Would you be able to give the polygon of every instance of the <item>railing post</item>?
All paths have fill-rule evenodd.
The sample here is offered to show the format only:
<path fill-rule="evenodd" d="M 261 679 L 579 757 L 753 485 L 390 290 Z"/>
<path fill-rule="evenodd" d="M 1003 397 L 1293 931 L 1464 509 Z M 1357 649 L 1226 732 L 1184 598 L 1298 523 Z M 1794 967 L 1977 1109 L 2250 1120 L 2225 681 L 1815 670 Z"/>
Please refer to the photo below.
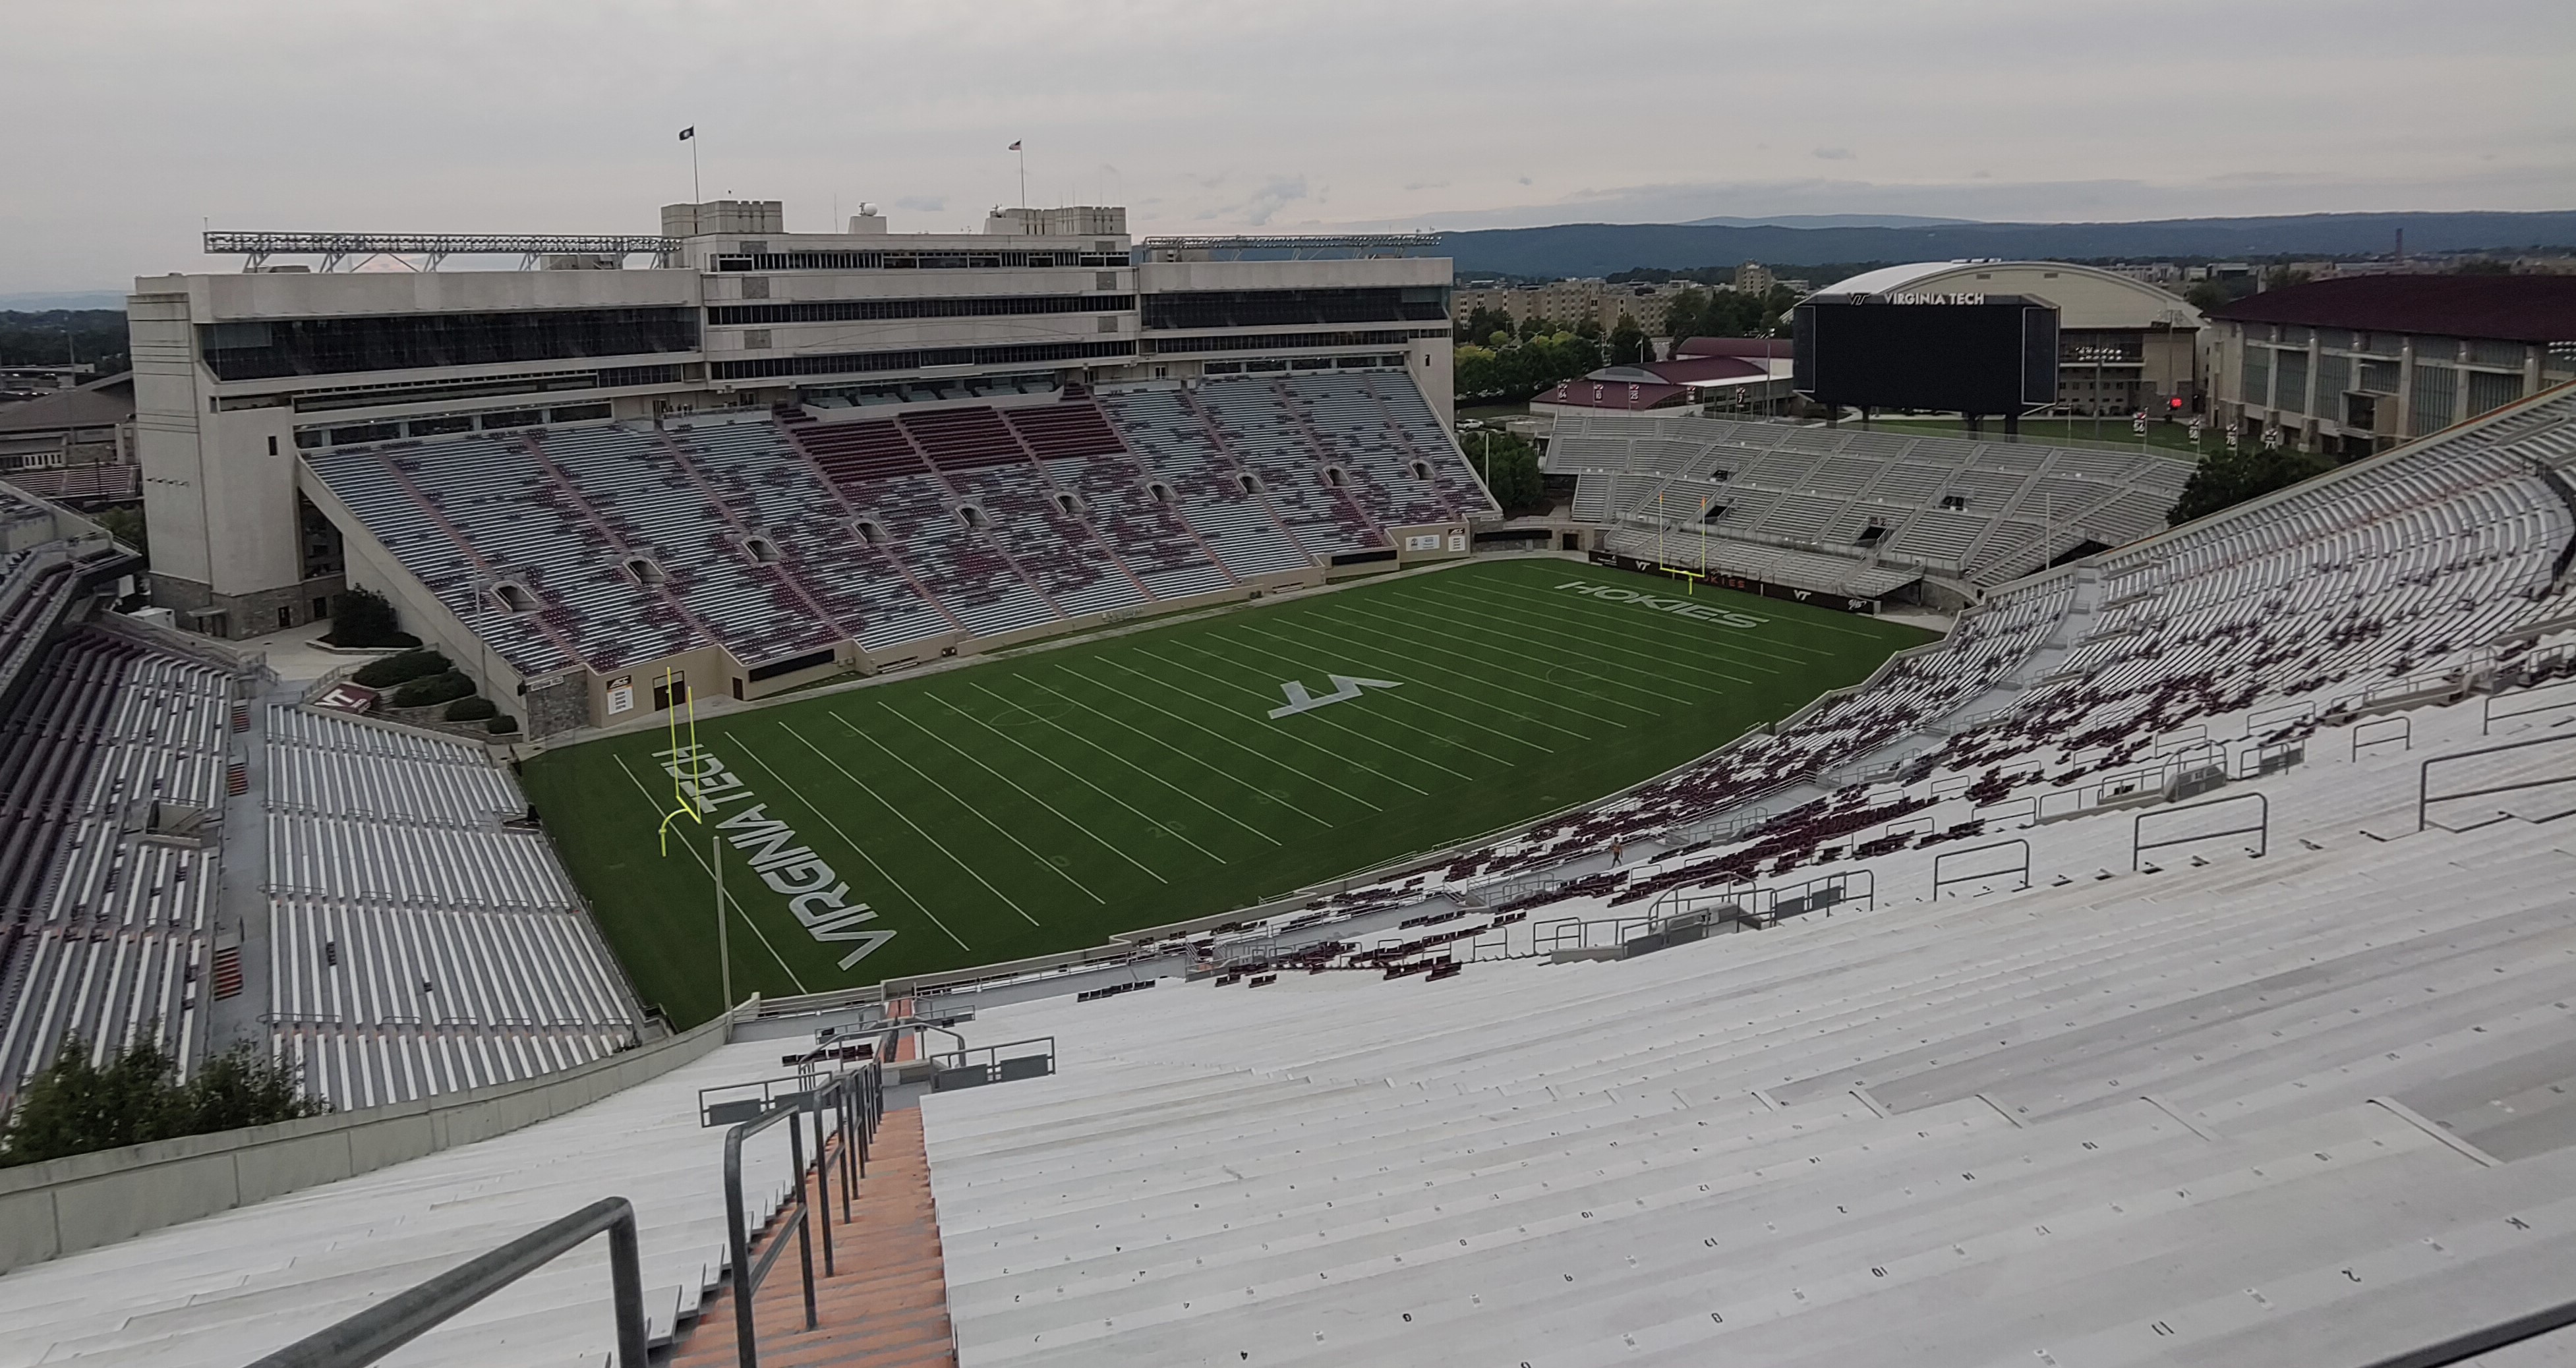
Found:
<path fill-rule="evenodd" d="M 830 1171 L 833 1163 L 826 1149 L 823 1125 L 824 1107 L 817 1104 L 812 1111 L 812 1123 L 815 1140 L 815 1177 L 818 1199 L 818 1221 L 820 1225 L 826 1278 L 836 1276 L 833 1240 L 831 1229 L 831 1192 Z"/>
<path fill-rule="evenodd" d="M 746 1216 L 741 1188 L 741 1160 L 742 1126 L 728 1130 L 724 1159 L 724 1171 L 728 1242 L 737 1336 L 737 1362 L 740 1368 L 758 1368 L 757 1335 L 753 1312 L 752 1270 L 745 1227 Z"/>
<path fill-rule="evenodd" d="M 640 1242 L 637 1223 L 631 1209 L 609 1226 L 613 1302 L 616 1314 L 620 1366 L 630 1365 L 641 1368 L 649 1362 L 646 1323 L 640 1265 Z"/>
<path fill-rule="evenodd" d="M 854 1148 L 857 1143 L 854 1124 L 856 1108 L 854 1098 L 857 1083 L 854 1079 L 851 1084 L 841 1089 L 836 1096 L 842 1139 L 839 1161 L 842 1167 L 842 1219 L 844 1224 L 851 1220 L 850 1208 L 852 1191 L 855 1186 Z"/>
<path fill-rule="evenodd" d="M 796 1226 L 801 1272 L 806 1329 L 810 1331 L 818 1326 L 811 1242 L 811 1208 L 803 1192 L 804 1172 L 802 1133 L 791 1119 L 786 1126 L 791 1146 L 791 1169 L 797 1188 L 798 1217 Z"/>

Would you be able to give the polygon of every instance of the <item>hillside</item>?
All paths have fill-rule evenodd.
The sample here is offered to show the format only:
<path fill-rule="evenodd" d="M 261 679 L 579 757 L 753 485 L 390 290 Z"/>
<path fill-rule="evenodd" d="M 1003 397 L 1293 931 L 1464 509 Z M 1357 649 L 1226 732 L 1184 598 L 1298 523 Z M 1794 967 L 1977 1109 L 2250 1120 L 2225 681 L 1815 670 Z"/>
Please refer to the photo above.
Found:
<path fill-rule="evenodd" d="M 1833 262 L 1946 260 L 1964 258 L 2089 260 L 2362 255 L 2389 251 L 2402 227 L 2409 252 L 2439 252 L 2536 246 L 2576 247 L 2576 211 L 2524 213 L 2403 213 L 2188 219 L 2124 223 L 1970 223 L 1893 227 L 1816 227 L 1576 224 L 1448 233 L 1444 244 L 1461 273 L 1494 272 L 1544 277 L 1600 276 L 1635 266 L 1681 268 L 1731 265 L 1748 260 L 1787 265 Z"/>

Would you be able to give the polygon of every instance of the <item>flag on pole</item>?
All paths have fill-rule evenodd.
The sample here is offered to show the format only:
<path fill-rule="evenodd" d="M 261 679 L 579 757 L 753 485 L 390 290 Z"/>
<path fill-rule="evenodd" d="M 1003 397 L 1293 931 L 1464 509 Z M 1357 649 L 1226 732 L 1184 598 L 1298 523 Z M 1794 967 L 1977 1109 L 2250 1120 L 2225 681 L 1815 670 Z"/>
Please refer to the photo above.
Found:
<path fill-rule="evenodd" d="M 694 136 L 694 125 L 680 131 L 678 135 L 678 139 L 684 141 L 691 140 Z"/>
<path fill-rule="evenodd" d="M 1022 140 L 1015 140 L 1006 150 L 1017 152 L 1022 150 L 1023 146 Z"/>

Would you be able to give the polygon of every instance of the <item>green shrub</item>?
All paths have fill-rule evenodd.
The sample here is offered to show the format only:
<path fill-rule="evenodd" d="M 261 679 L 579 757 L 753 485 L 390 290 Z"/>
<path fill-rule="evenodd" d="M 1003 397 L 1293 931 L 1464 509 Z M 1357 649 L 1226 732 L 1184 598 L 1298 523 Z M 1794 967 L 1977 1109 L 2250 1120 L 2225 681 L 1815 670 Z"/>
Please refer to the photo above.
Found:
<path fill-rule="evenodd" d="M 486 724 L 488 732 L 498 735 L 516 734 L 520 726 L 515 718 L 505 714 L 493 716 Z"/>
<path fill-rule="evenodd" d="M 354 682 L 363 686 L 380 689 L 448 672 L 452 665 L 443 654 L 435 650 L 411 650 L 371 662 L 357 670 L 351 677 Z"/>
<path fill-rule="evenodd" d="M 66 1037 L 51 1066 L 27 1081 L 0 1143 L 0 1166 L 19 1165 L 124 1145 L 238 1128 L 317 1114 L 324 1108 L 298 1095 L 296 1067 L 241 1044 L 208 1060 L 187 1083 L 178 1083 L 174 1064 L 149 1044 L 139 1042 L 101 1068 L 92 1063 L 86 1045 Z"/>
<path fill-rule="evenodd" d="M 451 670 L 443 673 L 412 680 L 395 691 L 389 701 L 396 708 L 413 708 L 448 702 L 472 695 L 476 690 L 473 681 L 461 673 Z"/>
<path fill-rule="evenodd" d="M 337 595 L 332 604 L 332 629 L 324 639 L 331 644 L 348 647 L 363 647 L 387 645 L 417 645 L 417 639 L 401 632 L 393 605 L 379 592 L 361 587 Z"/>
<path fill-rule="evenodd" d="M 496 716 L 498 712 L 497 705 L 489 699 L 478 696 L 470 696 L 450 703 L 444 713 L 445 720 L 455 722 L 485 720 Z"/>

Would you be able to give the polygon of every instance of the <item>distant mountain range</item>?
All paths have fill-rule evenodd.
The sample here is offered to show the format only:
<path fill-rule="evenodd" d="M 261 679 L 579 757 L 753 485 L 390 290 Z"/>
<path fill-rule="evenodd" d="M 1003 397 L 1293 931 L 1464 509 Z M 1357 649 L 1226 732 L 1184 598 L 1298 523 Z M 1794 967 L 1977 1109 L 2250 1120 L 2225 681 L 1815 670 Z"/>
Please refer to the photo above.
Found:
<path fill-rule="evenodd" d="M 1824 214 L 1820 215 L 1784 215 L 1768 217 L 1746 217 L 1718 216 L 1689 221 L 1680 226 L 1827 228 L 1868 227 L 1910 227 L 1964 224 L 1978 222 L 1973 220 L 1906 215 Z"/>
<path fill-rule="evenodd" d="M 0 294 L 0 312 L 48 312 L 62 310 L 125 309 L 126 295 L 119 291 L 74 291 Z"/>
<path fill-rule="evenodd" d="M 2576 211 L 2545 212 L 2340 214 L 2065 224 L 1918 221 L 1886 226 L 1895 216 L 1795 216 L 1815 221 L 1815 226 L 1782 226 L 1791 216 L 1765 223 L 1704 222 L 1666 225 L 1583 224 L 1448 232 L 1443 245 L 1460 274 L 1495 273 L 1552 278 L 1600 276 L 1635 267 L 1682 268 L 1728 266 L 1747 261 L 1788 266 L 1838 262 L 1916 262 L 1967 258 L 2091 260 L 2363 255 L 2390 251 L 2401 228 L 2409 253 L 2538 247 L 2576 248 Z M 1873 218 L 1882 223 L 1825 224 L 1825 218 Z"/>

